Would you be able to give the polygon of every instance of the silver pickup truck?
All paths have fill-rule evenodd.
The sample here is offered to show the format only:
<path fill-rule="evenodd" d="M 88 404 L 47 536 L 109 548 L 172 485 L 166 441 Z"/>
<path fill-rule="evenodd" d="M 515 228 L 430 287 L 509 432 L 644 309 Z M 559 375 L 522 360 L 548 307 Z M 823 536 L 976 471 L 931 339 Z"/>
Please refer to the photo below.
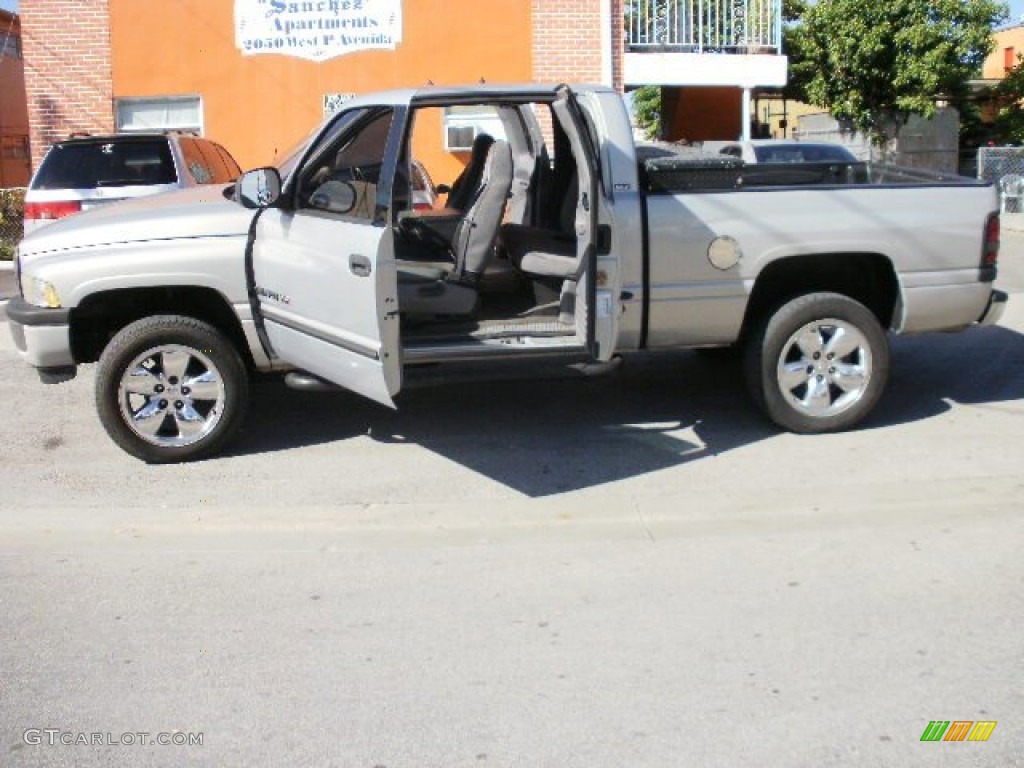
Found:
<path fill-rule="evenodd" d="M 889 366 L 888 333 L 951 331 L 998 321 L 1007 295 L 993 290 L 999 239 L 996 193 L 991 186 L 951 178 L 912 183 L 861 165 L 746 166 L 740 159 L 635 145 L 622 98 L 611 89 L 531 86 L 430 88 L 372 94 L 350 101 L 273 167 L 253 169 L 227 188 L 206 187 L 123 203 L 68 218 L 25 238 L 16 257 L 20 296 L 8 305 L 11 332 L 21 356 L 50 384 L 73 378 L 78 364 L 97 362 L 96 401 L 103 426 L 119 447 L 148 462 L 176 462 L 211 454 L 222 446 L 243 420 L 253 373 L 280 371 L 295 388 L 342 387 L 392 407 L 406 371 L 423 364 L 544 358 L 554 364 L 601 364 L 626 351 L 694 347 L 735 347 L 741 351 L 751 393 L 768 417 L 784 428 L 805 433 L 847 429 L 871 411 L 885 387 Z M 445 115 L 486 114 L 487 132 L 473 127 L 473 153 L 442 207 L 415 205 L 411 169 L 428 146 L 442 152 L 452 137 Z"/>

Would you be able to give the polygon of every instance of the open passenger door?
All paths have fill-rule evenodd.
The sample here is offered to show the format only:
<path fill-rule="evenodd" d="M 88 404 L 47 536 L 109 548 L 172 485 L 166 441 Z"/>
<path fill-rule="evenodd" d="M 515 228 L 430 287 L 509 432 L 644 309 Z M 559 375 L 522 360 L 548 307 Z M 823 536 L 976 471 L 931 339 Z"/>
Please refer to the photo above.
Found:
<path fill-rule="evenodd" d="M 392 397 L 402 386 L 396 272 L 389 209 L 406 114 L 402 107 L 358 108 L 343 114 L 319 136 L 304 162 L 290 177 L 280 205 L 263 210 L 257 219 L 251 250 L 251 285 L 257 324 L 263 326 L 263 339 L 274 357 L 393 408 Z"/>
<path fill-rule="evenodd" d="M 619 311 L 618 302 L 610 285 L 610 276 L 617 279 L 619 271 L 614 257 L 601 251 L 608 251 L 610 242 L 610 215 L 604 195 L 601 179 L 599 140 L 592 124 L 569 86 L 560 85 L 551 108 L 567 136 L 576 161 L 579 185 L 574 227 L 577 241 L 577 257 L 580 263 L 580 271 L 577 275 L 577 336 L 585 340 L 586 349 L 593 359 L 603 361 L 610 360 L 616 347 Z M 606 257 L 607 265 L 598 264 L 602 255 Z"/>

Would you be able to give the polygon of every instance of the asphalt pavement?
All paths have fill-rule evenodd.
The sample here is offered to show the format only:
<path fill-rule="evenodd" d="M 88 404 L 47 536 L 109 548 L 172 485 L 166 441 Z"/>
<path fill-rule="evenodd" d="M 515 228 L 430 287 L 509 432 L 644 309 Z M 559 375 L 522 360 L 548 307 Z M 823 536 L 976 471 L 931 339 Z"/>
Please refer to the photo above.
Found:
<path fill-rule="evenodd" d="M 875 414 L 857 431 L 813 438 L 779 433 L 755 414 L 732 365 L 689 353 L 633 359 L 614 377 L 483 383 L 414 390 L 396 413 L 346 394 L 308 395 L 260 382 L 244 431 L 224 456 L 191 465 L 152 467 L 127 458 L 103 434 L 92 404 L 93 365 L 68 384 L 45 388 L 18 359 L 0 326 L 0 763 L 5 766 L 548 766 L 594 768 L 629 766 L 1024 766 L 1024 648 L 1019 631 L 1024 602 L 1024 236 L 1007 235 L 998 285 L 1014 294 L 1001 326 L 895 340 L 891 386 Z M 921 742 L 923 731 L 935 720 L 996 722 L 987 742 Z"/>

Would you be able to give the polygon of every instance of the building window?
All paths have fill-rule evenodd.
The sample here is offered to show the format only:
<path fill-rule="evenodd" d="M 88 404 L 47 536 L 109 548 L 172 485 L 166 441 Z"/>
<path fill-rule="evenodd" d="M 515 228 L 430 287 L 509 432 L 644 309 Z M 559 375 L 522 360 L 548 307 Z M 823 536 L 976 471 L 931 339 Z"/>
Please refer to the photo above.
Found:
<path fill-rule="evenodd" d="M 189 96 L 187 97 L 173 97 L 122 99 L 117 100 L 117 131 L 122 132 L 138 132 L 175 130 L 186 131 L 203 134 L 203 117 L 201 96 Z"/>
<path fill-rule="evenodd" d="M 1007 70 L 1013 69 L 1017 64 L 1015 47 L 1004 47 L 1004 68 Z"/>
<path fill-rule="evenodd" d="M 0 37 L 0 57 L 8 57 L 18 59 L 22 59 L 21 36 L 16 34 L 11 34 Z"/>
<path fill-rule="evenodd" d="M 473 105 L 445 107 L 443 117 L 444 145 L 448 152 L 467 152 L 471 150 L 475 137 L 481 133 L 486 133 L 499 140 L 505 140 L 505 132 L 499 115 L 494 107 Z"/>

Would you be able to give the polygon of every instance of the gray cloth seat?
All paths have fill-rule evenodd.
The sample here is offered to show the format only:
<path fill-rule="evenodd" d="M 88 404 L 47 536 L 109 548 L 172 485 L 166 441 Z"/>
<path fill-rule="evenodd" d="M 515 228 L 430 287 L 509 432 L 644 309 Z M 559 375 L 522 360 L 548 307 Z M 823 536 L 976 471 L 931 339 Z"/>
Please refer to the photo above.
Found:
<path fill-rule="evenodd" d="M 472 202 L 479 187 L 489 152 L 495 140 L 489 134 L 481 133 L 476 135 L 472 144 L 470 161 L 452 184 L 446 202 L 446 207 L 462 211 L 466 209 Z"/>
<path fill-rule="evenodd" d="M 580 264 L 577 249 L 577 237 L 575 231 L 575 218 L 578 199 L 578 177 L 574 176 L 561 203 L 558 220 L 559 229 L 555 230 L 518 224 L 506 224 L 501 227 L 500 237 L 512 263 L 525 273 L 537 276 L 576 279 Z"/>
<path fill-rule="evenodd" d="M 577 240 L 573 234 L 516 224 L 506 224 L 501 227 L 501 237 L 510 259 L 521 271 L 533 275 L 557 277 L 574 277 L 578 265 L 577 252 Z"/>
<path fill-rule="evenodd" d="M 507 141 L 495 141 L 490 147 L 479 183 L 467 209 L 458 222 L 452 244 L 453 264 L 420 264 L 400 263 L 398 267 L 399 311 L 411 315 L 463 315 L 472 313 L 477 301 L 479 283 L 492 258 L 498 233 L 512 185 L 513 169 L 511 150 Z"/>

